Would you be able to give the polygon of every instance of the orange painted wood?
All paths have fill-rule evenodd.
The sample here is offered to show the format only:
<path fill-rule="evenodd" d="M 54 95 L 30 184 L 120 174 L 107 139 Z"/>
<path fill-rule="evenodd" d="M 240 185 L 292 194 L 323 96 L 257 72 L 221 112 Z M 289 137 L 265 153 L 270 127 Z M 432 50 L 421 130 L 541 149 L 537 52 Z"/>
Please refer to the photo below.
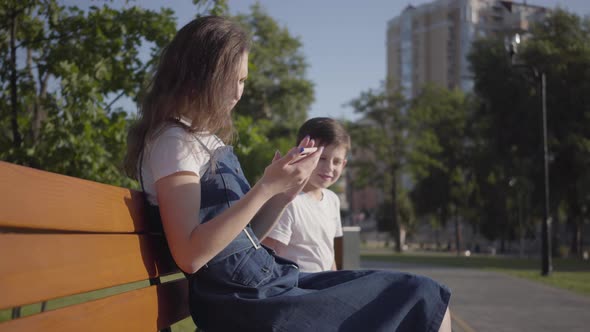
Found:
<path fill-rule="evenodd" d="M 0 162 L 0 274 L 0 309 L 4 309 L 152 278 L 178 271 L 165 244 L 163 235 L 149 233 L 154 230 L 147 223 L 143 212 L 144 200 L 140 192 Z M 187 281 L 183 280 L 126 292 L 105 298 L 1 323 L 0 331 L 43 331 L 48 330 L 71 331 L 145 331 L 162 329 L 188 316 Z"/>
<path fill-rule="evenodd" d="M 110 232 L 114 233 L 143 231 L 147 229 L 143 215 L 143 199 L 142 194 L 136 191 L 52 173 L 0 161 L 0 221 L 0 228 L 21 228 L 51 230 L 66 230 L 96 232 Z"/>
<path fill-rule="evenodd" d="M 178 271 L 161 235 L 111 234 L 24 234 L 0 233 L 0 309 L 9 308 L 51 299 L 146 279 Z"/>
<path fill-rule="evenodd" d="M 188 316 L 187 285 L 187 280 L 181 280 L 119 294 L 105 298 L 9 321 L 0 323 L 0 332 L 27 331 L 57 331 L 64 332 L 95 331 L 127 331 L 131 332 L 140 331 L 155 331 L 166 327 Z"/>

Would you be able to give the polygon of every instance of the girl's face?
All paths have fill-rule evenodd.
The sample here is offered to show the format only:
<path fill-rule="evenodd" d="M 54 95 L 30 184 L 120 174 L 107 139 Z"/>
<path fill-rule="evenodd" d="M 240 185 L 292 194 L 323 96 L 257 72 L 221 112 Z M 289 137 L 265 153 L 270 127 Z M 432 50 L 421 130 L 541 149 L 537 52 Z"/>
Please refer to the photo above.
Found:
<path fill-rule="evenodd" d="M 226 98 L 227 103 L 227 111 L 230 112 L 235 106 L 240 99 L 243 93 L 244 89 L 245 81 L 248 75 L 248 53 L 244 53 L 240 60 L 239 64 L 237 80 L 231 83 L 227 91 L 228 94 Z"/>

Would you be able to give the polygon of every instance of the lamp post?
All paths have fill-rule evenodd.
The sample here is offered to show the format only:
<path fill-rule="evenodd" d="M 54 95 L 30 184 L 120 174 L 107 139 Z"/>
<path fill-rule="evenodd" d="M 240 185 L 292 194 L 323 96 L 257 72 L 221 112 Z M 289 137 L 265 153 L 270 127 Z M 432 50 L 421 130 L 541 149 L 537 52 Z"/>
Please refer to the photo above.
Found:
<path fill-rule="evenodd" d="M 544 72 L 538 70 L 536 67 L 524 64 L 519 64 L 515 63 L 515 56 L 518 52 L 518 47 L 521 42 L 520 34 L 516 34 L 511 38 L 505 40 L 506 49 L 510 57 L 512 65 L 516 67 L 524 67 L 530 69 L 539 83 L 541 98 L 542 126 L 543 134 L 543 150 L 544 172 L 544 219 L 542 223 L 542 246 L 541 250 L 542 264 L 541 275 L 548 276 L 552 272 L 551 251 L 551 241 L 550 234 L 551 222 L 549 202 L 549 179 L 548 156 L 547 138 L 546 95 L 546 77 Z"/>

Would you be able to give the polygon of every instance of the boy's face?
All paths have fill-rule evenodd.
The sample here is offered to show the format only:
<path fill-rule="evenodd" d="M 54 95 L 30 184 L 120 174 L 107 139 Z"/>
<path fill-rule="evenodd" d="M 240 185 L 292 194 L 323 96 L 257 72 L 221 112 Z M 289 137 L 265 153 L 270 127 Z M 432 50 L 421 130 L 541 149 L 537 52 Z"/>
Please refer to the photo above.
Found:
<path fill-rule="evenodd" d="M 327 188 L 336 182 L 339 178 L 346 164 L 346 155 L 347 151 L 344 145 L 340 145 L 332 144 L 325 147 L 316 168 L 314 170 L 307 184 L 317 188 Z"/>

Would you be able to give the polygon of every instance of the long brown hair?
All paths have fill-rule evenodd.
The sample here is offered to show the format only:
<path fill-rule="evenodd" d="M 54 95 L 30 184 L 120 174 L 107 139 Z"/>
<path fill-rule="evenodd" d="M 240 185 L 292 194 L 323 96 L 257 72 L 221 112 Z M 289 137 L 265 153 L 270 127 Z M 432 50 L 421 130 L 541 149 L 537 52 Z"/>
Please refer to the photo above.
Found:
<path fill-rule="evenodd" d="M 183 116 L 193 120 L 189 129 L 192 133 L 205 131 L 218 136 L 227 143 L 233 138 L 234 130 L 230 112 L 224 109 L 224 91 L 237 81 L 240 60 L 249 49 L 250 38 L 244 30 L 229 19 L 215 16 L 208 16 L 195 19 L 179 30 L 169 45 L 163 49 L 151 81 L 145 88 L 138 112 L 138 118 L 129 131 L 127 140 L 128 148 L 124 166 L 128 176 L 137 179 L 138 162 L 146 143 L 155 136 L 165 123 Z"/>

